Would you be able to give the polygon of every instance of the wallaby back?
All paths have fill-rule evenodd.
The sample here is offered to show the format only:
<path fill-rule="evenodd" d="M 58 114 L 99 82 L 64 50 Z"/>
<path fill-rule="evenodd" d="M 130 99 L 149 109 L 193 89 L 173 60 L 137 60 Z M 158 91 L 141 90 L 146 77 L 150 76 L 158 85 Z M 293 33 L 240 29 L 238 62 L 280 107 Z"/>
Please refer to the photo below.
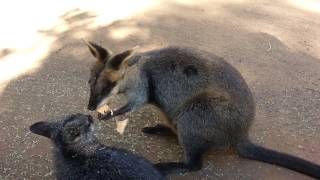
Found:
<path fill-rule="evenodd" d="M 215 92 L 222 92 L 230 98 L 235 103 L 240 104 L 244 107 L 239 107 L 252 117 L 248 121 L 252 120 L 254 112 L 254 102 L 250 91 L 246 83 L 237 70 L 232 67 L 221 58 L 212 54 L 199 50 L 188 48 L 170 47 L 141 54 L 143 60 L 141 69 L 148 74 L 149 83 L 152 83 L 153 97 L 158 104 L 162 107 L 164 111 L 168 113 L 176 111 L 181 105 L 199 94 L 210 91 Z"/>

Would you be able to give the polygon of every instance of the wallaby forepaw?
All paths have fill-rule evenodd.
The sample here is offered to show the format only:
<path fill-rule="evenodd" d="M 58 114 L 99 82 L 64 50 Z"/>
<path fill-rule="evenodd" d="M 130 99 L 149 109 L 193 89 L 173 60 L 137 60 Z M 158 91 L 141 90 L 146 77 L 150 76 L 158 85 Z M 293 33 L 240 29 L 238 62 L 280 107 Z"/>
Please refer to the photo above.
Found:
<path fill-rule="evenodd" d="M 97 117 L 100 121 L 101 120 L 105 121 L 111 119 L 112 117 L 111 113 L 104 114 L 100 113 L 98 113 Z"/>
<path fill-rule="evenodd" d="M 142 132 L 147 134 L 151 134 L 163 136 L 170 136 L 175 135 L 170 128 L 167 127 L 163 125 L 159 124 L 153 127 L 146 127 L 142 128 Z"/>
<path fill-rule="evenodd" d="M 142 127 L 142 132 L 148 134 L 155 134 L 154 127 L 144 127 L 143 129 Z"/>

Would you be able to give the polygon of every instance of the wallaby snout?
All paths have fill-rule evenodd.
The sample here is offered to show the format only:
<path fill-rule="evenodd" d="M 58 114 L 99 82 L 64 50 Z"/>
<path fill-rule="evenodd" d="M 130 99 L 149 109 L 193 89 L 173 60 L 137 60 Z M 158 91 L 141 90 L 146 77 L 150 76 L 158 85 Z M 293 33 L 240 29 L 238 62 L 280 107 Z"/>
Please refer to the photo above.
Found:
<path fill-rule="evenodd" d="M 96 101 L 97 98 L 91 94 L 90 95 L 89 102 L 87 108 L 88 110 L 92 111 L 96 110 L 98 104 L 97 103 L 97 99 Z"/>
<path fill-rule="evenodd" d="M 87 107 L 88 110 L 92 111 L 96 110 L 97 106 L 96 104 L 89 102 L 88 106 Z"/>

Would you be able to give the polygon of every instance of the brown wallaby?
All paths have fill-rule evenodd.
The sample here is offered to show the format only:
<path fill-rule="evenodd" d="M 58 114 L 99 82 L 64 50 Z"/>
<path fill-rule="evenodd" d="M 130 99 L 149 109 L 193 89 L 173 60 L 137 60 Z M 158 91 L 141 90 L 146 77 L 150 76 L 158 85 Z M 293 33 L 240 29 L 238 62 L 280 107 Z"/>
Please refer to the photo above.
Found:
<path fill-rule="evenodd" d="M 88 110 L 94 110 L 109 97 L 118 93 L 124 93 L 128 98 L 127 104 L 111 113 L 99 116 L 104 120 L 135 110 L 148 103 L 153 104 L 161 110 L 167 118 L 169 126 L 160 124 L 153 127 L 145 127 L 142 131 L 149 134 L 167 135 L 173 130 L 177 135 L 180 143 L 183 147 L 185 158 L 184 162 L 172 162 L 156 164 L 160 169 L 167 173 L 175 173 L 199 170 L 202 166 L 202 155 L 210 148 L 214 149 L 235 148 L 236 152 L 242 157 L 278 165 L 294 170 L 316 178 L 320 178 L 320 166 L 294 156 L 272 150 L 253 144 L 248 138 L 248 132 L 255 115 L 255 106 L 252 94 L 245 81 L 238 71 L 221 58 L 211 53 L 191 48 L 169 47 L 135 54 L 133 50 L 128 50 L 118 54 L 114 54 L 110 51 L 92 42 L 87 42 L 89 49 L 97 60 L 91 71 L 90 85 L 91 90 Z"/>
<path fill-rule="evenodd" d="M 74 114 L 54 121 L 42 122 L 38 122 L 30 126 L 30 130 L 34 133 L 51 139 L 54 144 L 53 155 L 55 163 L 55 175 L 58 180 L 96 180 L 100 179 L 109 180 L 147 180 L 151 179 L 158 180 L 165 180 L 166 178 L 149 162 L 145 159 L 129 152 L 125 150 L 106 146 L 100 143 L 99 142 L 94 135 L 94 123 L 92 118 L 90 115 L 80 114 Z"/>

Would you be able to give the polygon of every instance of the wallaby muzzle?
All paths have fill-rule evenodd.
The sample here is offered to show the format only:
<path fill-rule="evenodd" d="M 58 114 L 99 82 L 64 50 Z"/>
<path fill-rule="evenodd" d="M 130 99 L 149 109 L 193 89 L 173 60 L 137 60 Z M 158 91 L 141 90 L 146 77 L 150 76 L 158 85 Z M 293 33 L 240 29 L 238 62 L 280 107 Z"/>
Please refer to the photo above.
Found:
<path fill-rule="evenodd" d="M 87 109 L 91 111 L 97 110 L 96 109 L 98 104 L 97 99 L 95 96 L 90 95 L 89 103 L 88 104 Z"/>

